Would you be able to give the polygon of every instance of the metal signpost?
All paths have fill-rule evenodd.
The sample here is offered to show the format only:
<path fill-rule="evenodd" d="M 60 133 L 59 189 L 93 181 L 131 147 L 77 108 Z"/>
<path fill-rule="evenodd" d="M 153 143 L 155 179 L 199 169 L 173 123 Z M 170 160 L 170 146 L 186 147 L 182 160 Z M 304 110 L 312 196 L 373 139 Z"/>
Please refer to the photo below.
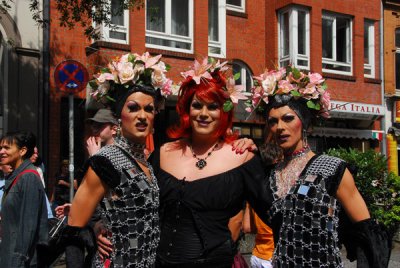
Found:
<path fill-rule="evenodd" d="M 75 93 L 79 92 L 86 88 L 88 81 L 89 76 L 86 68 L 79 62 L 75 60 L 66 60 L 58 64 L 54 72 L 54 77 L 57 87 L 60 91 L 68 93 L 69 107 L 69 171 L 70 193 L 70 201 L 71 203 L 74 195 L 74 100 L 73 98 Z"/>

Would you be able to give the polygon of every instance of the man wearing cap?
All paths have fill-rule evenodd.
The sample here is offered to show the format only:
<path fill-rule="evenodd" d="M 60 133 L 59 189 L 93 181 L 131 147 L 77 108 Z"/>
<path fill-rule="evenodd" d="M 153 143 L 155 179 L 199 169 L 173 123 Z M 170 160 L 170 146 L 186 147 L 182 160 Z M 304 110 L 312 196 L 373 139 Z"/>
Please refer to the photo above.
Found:
<path fill-rule="evenodd" d="M 111 110 L 103 108 L 97 111 L 94 117 L 86 119 L 89 123 L 91 131 L 92 136 L 89 137 L 86 142 L 86 147 L 90 156 L 96 153 L 102 146 L 112 144 L 114 141 L 114 137 L 117 132 L 117 121 L 113 115 Z"/>

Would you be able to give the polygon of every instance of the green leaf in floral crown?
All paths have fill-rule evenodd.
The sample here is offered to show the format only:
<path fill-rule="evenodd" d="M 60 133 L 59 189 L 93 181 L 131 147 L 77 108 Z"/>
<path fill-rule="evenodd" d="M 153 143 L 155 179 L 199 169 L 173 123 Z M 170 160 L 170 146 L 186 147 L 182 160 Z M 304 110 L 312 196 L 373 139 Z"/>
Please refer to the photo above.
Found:
<path fill-rule="evenodd" d="M 322 89 L 325 90 L 327 89 L 327 85 L 324 81 L 323 84 L 321 86 Z"/>
<path fill-rule="evenodd" d="M 232 107 L 234 107 L 232 102 L 231 100 L 227 100 L 223 105 L 223 110 L 224 112 L 228 112 L 234 108 Z"/>
<path fill-rule="evenodd" d="M 294 90 L 290 91 L 290 94 L 295 97 L 301 97 L 301 92 L 300 94 L 297 90 Z"/>
<path fill-rule="evenodd" d="M 172 68 L 171 67 L 169 64 L 165 64 L 166 71 L 168 71 Z"/>
<path fill-rule="evenodd" d="M 95 80 L 91 80 L 88 82 L 90 87 L 93 89 L 97 89 L 98 87 L 98 85 L 96 81 Z"/>
<path fill-rule="evenodd" d="M 208 62 L 209 64 L 213 64 L 215 61 L 216 60 L 212 57 L 208 57 Z"/>
<path fill-rule="evenodd" d="M 292 70 L 293 77 L 296 79 L 299 79 L 301 76 L 301 74 L 299 70 L 293 67 Z"/>
<path fill-rule="evenodd" d="M 110 69 L 106 67 L 100 69 L 100 73 L 111 73 Z"/>
<path fill-rule="evenodd" d="M 136 58 L 133 54 L 129 54 L 128 57 L 128 62 L 134 63 Z"/>
<path fill-rule="evenodd" d="M 233 77 L 234 79 L 236 82 L 240 77 L 240 73 L 239 72 L 235 74 L 234 75 Z"/>
<path fill-rule="evenodd" d="M 311 109 L 316 109 L 316 106 L 314 102 L 310 100 L 308 101 L 307 102 L 307 107 Z"/>
<path fill-rule="evenodd" d="M 315 104 L 315 109 L 318 110 L 322 109 L 321 108 L 320 104 L 318 103 Z"/>

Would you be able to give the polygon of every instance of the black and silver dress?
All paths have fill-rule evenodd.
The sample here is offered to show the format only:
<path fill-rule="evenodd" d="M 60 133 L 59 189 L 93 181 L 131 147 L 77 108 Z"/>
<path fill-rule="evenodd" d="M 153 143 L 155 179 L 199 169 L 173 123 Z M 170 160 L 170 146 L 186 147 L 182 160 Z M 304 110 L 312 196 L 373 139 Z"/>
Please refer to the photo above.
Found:
<path fill-rule="evenodd" d="M 276 183 L 276 169 L 272 170 L 269 177 L 270 187 L 274 194 L 274 201 L 270 213 L 275 241 L 275 250 L 273 260 L 274 267 L 343 267 L 338 246 L 338 226 L 340 205 L 335 196 L 338 187 L 340 183 L 347 164 L 341 159 L 325 155 L 315 155 L 308 162 L 293 186 L 288 192 L 281 197 L 278 196 L 278 191 Z"/>
<path fill-rule="evenodd" d="M 120 138 L 115 141 L 115 145 L 109 145 L 104 147 L 96 154 L 89 159 L 88 163 L 99 177 L 109 188 L 108 192 L 101 202 L 101 217 L 107 229 L 110 232 L 109 237 L 113 245 L 113 251 L 109 259 L 110 267 L 117 268 L 128 267 L 145 268 L 154 266 L 157 248 L 160 234 L 158 208 L 159 210 L 159 190 L 156 179 L 152 167 L 148 165 L 151 176 L 149 180 L 146 175 L 133 158 L 133 154 L 130 148 L 132 145 L 124 138 Z M 104 267 L 104 263 L 97 257 L 95 261 L 95 267 Z"/>

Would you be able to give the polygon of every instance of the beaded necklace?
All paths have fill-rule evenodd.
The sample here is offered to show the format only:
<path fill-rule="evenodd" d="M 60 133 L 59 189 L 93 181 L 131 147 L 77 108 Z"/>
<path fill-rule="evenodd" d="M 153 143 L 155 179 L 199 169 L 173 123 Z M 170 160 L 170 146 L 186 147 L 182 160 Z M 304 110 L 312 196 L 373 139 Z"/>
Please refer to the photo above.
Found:
<path fill-rule="evenodd" d="M 281 197 L 285 196 L 288 192 L 295 184 L 301 173 L 308 161 L 307 153 L 311 151 L 309 146 L 306 146 L 301 149 L 290 154 L 285 155 L 285 157 L 283 161 L 277 164 L 275 172 L 276 172 L 276 176 L 277 196 Z"/>
<path fill-rule="evenodd" d="M 122 149 L 126 152 L 134 159 L 146 166 L 149 166 L 144 153 L 145 145 L 146 144 L 134 143 L 129 141 L 129 140 L 122 136 L 115 138 L 115 145 Z"/>
<path fill-rule="evenodd" d="M 202 169 L 207 165 L 206 159 L 217 149 L 219 142 L 217 142 L 213 147 L 207 154 L 206 157 L 202 158 L 199 158 L 194 152 L 191 144 L 189 144 L 189 147 L 191 151 L 192 155 L 192 156 L 198 160 L 195 165 L 196 165 L 197 168 L 201 170 Z"/>

